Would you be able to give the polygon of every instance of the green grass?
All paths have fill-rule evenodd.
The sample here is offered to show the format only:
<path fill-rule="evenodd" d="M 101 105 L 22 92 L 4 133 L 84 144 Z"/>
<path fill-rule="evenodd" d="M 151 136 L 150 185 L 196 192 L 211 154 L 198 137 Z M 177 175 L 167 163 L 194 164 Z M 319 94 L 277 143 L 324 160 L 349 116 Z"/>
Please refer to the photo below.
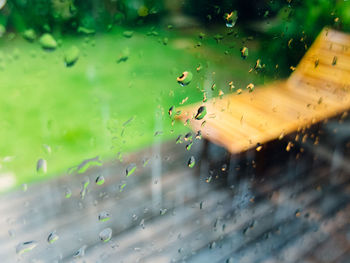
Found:
<path fill-rule="evenodd" d="M 201 100 L 203 95 L 200 89 L 214 81 L 226 93 L 228 93 L 228 81 L 233 80 L 242 85 L 246 85 L 249 78 L 258 81 L 256 76 L 249 75 L 248 70 L 255 58 L 243 62 L 239 57 L 239 53 L 231 55 L 224 55 L 225 46 L 216 45 L 210 37 L 202 42 L 209 47 L 193 48 L 196 36 L 179 36 L 176 32 L 160 31 L 160 36 L 146 36 L 147 29 L 139 29 L 131 39 L 122 36 L 123 29 L 117 28 L 112 33 L 90 37 L 63 37 L 61 46 L 53 52 L 43 51 L 37 42 L 29 43 L 19 37 L 9 40 L 0 40 L 0 139 L 0 161 L 6 156 L 14 157 L 10 162 L 1 162 L 2 167 L 0 173 L 10 172 L 15 174 L 17 185 L 28 183 L 63 173 L 70 167 L 79 163 L 84 159 L 100 155 L 103 160 L 116 159 L 118 152 L 125 153 L 151 145 L 155 139 L 154 135 L 155 131 L 162 131 L 161 140 L 168 140 L 187 130 L 179 123 L 173 127 L 167 112 L 170 106 L 177 105 L 188 96 L 187 104 Z M 78 62 L 72 67 L 67 68 L 64 64 L 64 52 L 74 44 L 81 50 Z M 184 70 L 190 70 L 195 74 L 192 83 L 186 87 L 179 86 L 175 78 Z M 39 158 L 46 158 L 48 165 L 48 174 L 44 176 L 36 173 L 36 163 Z M 129 49 L 129 57 L 126 62 L 116 63 L 117 59 L 125 49 Z M 166 46 L 158 40 L 166 36 L 170 39 Z M 49 145 L 53 151 L 49 154 L 42 145 Z M 196 67 L 202 63 L 203 70 L 197 74 Z M 127 125 L 122 124 L 131 119 Z M 180 47 L 184 44 L 189 47 Z"/>

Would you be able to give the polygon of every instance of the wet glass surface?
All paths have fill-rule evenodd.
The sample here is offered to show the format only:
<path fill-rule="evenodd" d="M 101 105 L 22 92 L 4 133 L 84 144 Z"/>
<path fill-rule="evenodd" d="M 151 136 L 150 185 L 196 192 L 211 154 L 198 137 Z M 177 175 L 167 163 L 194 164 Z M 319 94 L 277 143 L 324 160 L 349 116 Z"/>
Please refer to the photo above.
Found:
<path fill-rule="evenodd" d="M 350 121 L 347 113 L 350 107 L 350 2 L 345 0 L 275 0 L 227 1 L 188 0 L 182 1 L 156 0 L 0 0 L 0 262 L 201 262 L 249 263 L 254 262 L 347 263 L 350 257 Z"/>

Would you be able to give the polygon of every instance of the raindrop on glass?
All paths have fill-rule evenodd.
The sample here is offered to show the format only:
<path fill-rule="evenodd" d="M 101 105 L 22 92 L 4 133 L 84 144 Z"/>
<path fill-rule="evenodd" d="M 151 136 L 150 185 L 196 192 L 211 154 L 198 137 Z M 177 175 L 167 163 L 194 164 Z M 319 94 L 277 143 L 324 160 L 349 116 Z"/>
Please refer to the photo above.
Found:
<path fill-rule="evenodd" d="M 207 114 L 206 107 L 204 106 L 200 106 L 198 110 L 196 116 L 195 114 L 195 119 L 198 120 L 199 120 L 203 119 L 206 115 Z"/>
<path fill-rule="evenodd" d="M 182 137 L 182 135 L 179 135 L 176 140 L 176 144 L 178 144 L 182 143 L 182 139 L 181 141 Z"/>
<path fill-rule="evenodd" d="M 86 195 L 88 186 L 90 182 L 89 178 L 87 177 L 85 177 L 82 183 L 82 189 L 80 193 L 82 199 L 84 199 L 85 195 Z"/>
<path fill-rule="evenodd" d="M 195 137 L 197 140 L 201 140 L 202 138 L 202 134 L 200 130 L 199 130 L 196 135 Z"/>
<path fill-rule="evenodd" d="M 126 169 L 126 177 L 130 176 L 131 175 L 135 172 L 137 167 L 135 163 L 131 163 Z"/>
<path fill-rule="evenodd" d="M 58 240 L 59 238 L 59 237 L 56 232 L 57 231 L 54 231 L 50 233 L 47 239 L 48 243 L 52 244 Z"/>
<path fill-rule="evenodd" d="M 244 59 L 248 57 L 249 53 L 249 51 L 247 47 L 242 47 L 240 51 L 241 51 L 241 57 Z"/>
<path fill-rule="evenodd" d="M 134 32 L 135 31 L 124 31 L 123 34 L 123 36 L 127 38 L 131 38 L 133 36 Z"/>
<path fill-rule="evenodd" d="M 238 16 L 237 11 L 232 11 L 231 13 L 227 13 L 224 15 L 224 19 L 226 23 L 226 26 L 230 28 L 234 27 L 238 18 Z"/>
<path fill-rule="evenodd" d="M 194 156 L 191 156 L 188 161 L 188 167 L 193 168 L 195 164 L 195 160 Z"/>
<path fill-rule="evenodd" d="M 69 67 L 73 66 L 77 61 L 79 57 L 80 52 L 78 48 L 76 46 L 72 46 L 72 47 L 65 51 L 64 57 L 64 61 L 66 66 Z"/>
<path fill-rule="evenodd" d="M 66 199 L 67 197 L 67 199 L 71 197 L 72 193 L 70 188 L 66 188 L 65 191 L 65 195 L 64 193 L 65 197 Z"/>
<path fill-rule="evenodd" d="M 166 214 L 167 210 L 168 209 L 160 209 L 160 215 L 162 215 Z"/>
<path fill-rule="evenodd" d="M 108 212 L 104 211 L 100 213 L 99 212 L 98 219 L 100 222 L 105 222 L 109 220 L 110 220 L 110 214 Z"/>
<path fill-rule="evenodd" d="M 38 244 L 36 241 L 29 241 L 27 242 L 19 243 L 16 247 L 16 253 L 18 254 L 22 254 L 26 252 L 28 252 L 34 249 Z"/>
<path fill-rule="evenodd" d="M 6 2 L 6 0 L 0 0 L 0 10 L 5 6 Z"/>
<path fill-rule="evenodd" d="M 45 33 L 40 37 L 39 42 L 41 45 L 43 49 L 49 50 L 53 50 L 57 48 L 57 43 L 56 41 L 51 34 Z"/>
<path fill-rule="evenodd" d="M 192 140 L 192 133 L 191 132 L 187 133 L 184 137 L 184 140 L 187 141 Z"/>
<path fill-rule="evenodd" d="M 145 228 L 145 221 L 143 218 L 140 223 L 140 225 L 144 230 Z"/>
<path fill-rule="evenodd" d="M 96 178 L 95 183 L 98 185 L 103 185 L 105 181 L 105 178 L 101 175 L 100 175 Z"/>
<path fill-rule="evenodd" d="M 36 169 L 38 173 L 44 173 L 44 175 L 47 171 L 47 164 L 46 160 L 41 158 L 41 159 L 38 160 L 36 165 Z"/>
<path fill-rule="evenodd" d="M 85 254 L 85 249 L 88 247 L 85 245 L 83 246 L 76 251 L 73 255 L 74 258 L 80 258 L 84 256 Z"/>
<path fill-rule="evenodd" d="M 177 78 L 177 82 L 182 86 L 186 86 L 192 81 L 193 75 L 191 72 L 187 71 L 186 71 L 182 73 L 182 75 Z"/>
<path fill-rule="evenodd" d="M 172 117 L 174 112 L 175 112 L 175 106 L 171 106 L 168 111 L 169 116 Z"/>
<path fill-rule="evenodd" d="M 32 29 L 28 29 L 23 32 L 23 37 L 30 42 L 33 42 L 36 38 L 36 34 L 34 30 Z"/>
<path fill-rule="evenodd" d="M 112 238 L 112 230 L 111 228 L 107 228 L 103 230 L 102 230 L 99 235 L 99 237 L 101 241 L 106 243 L 107 242 Z"/>

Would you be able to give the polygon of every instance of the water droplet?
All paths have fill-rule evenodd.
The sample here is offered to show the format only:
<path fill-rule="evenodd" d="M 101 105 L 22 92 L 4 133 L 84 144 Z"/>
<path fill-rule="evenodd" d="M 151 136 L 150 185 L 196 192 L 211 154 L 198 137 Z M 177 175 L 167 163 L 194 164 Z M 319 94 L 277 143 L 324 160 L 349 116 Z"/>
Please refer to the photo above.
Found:
<path fill-rule="evenodd" d="M 23 37 L 30 42 L 33 42 L 36 38 L 37 37 L 35 31 L 32 29 L 28 29 L 23 32 Z"/>
<path fill-rule="evenodd" d="M 262 146 L 260 143 L 257 143 L 256 151 L 258 152 L 262 150 L 263 147 Z"/>
<path fill-rule="evenodd" d="M 222 98 L 224 94 L 224 93 L 220 88 L 219 93 L 220 94 L 218 94 L 220 98 L 221 100 Z"/>
<path fill-rule="evenodd" d="M 7 1 L 5 0 L 0 0 L 0 10 L 4 7 Z"/>
<path fill-rule="evenodd" d="M 103 185 L 105 181 L 105 178 L 101 175 L 99 175 L 96 179 L 95 181 L 97 185 Z"/>
<path fill-rule="evenodd" d="M 182 86 L 186 86 L 192 81 L 193 75 L 191 72 L 187 71 L 186 71 L 182 73 L 182 75 L 177 78 L 177 82 Z"/>
<path fill-rule="evenodd" d="M 82 183 L 82 189 L 80 193 L 82 199 L 84 199 L 87 192 L 88 184 L 89 186 L 90 181 L 88 177 L 85 177 Z"/>
<path fill-rule="evenodd" d="M 184 138 L 185 141 L 189 141 L 192 140 L 192 133 L 190 132 L 186 134 Z"/>
<path fill-rule="evenodd" d="M 9 229 L 11 230 L 8 230 L 8 233 L 10 237 L 14 237 L 15 235 L 15 233 L 13 229 Z"/>
<path fill-rule="evenodd" d="M 190 142 L 190 143 L 186 145 L 186 149 L 188 152 L 191 148 L 193 144 L 193 142 Z"/>
<path fill-rule="evenodd" d="M 16 248 L 16 253 L 18 254 L 22 254 L 26 252 L 28 252 L 34 249 L 38 244 L 36 241 L 27 241 L 29 242 L 24 242 L 17 245 Z"/>
<path fill-rule="evenodd" d="M 133 36 L 134 32 L 135 31 L 124 31 L 123 34 L 123 36 L 127 38 L 131 38 Z"/>
<path fill-rule="evenodd" d="M 79 26 L 77 30 L 78 33 L 87 34 L 85 35 L 90 35 L 95 33 L 95 30 L 94 29 L 90 29 L 82 26 Z"/>
<path fill-rule="evenodd" d="M 140 225 L 144 230 L 145 228 L 145 221 L 143 218 L 140 223 Z"/>
<path fill-rule="evenodd" d="M 149 159 L 147 158 L 146 157 L 143 161 L 143 167 L 146 167 L 149 162 Z"/>
<path fill-rule="evenodd" d="M 154 134 L 154 136 L 159 136 L 163 134 L 163 131 L 156 131 Z"/>
<path fill-rule="evenodd" d="M 337 56 L 335 56 L 333 57 L 332 66 L 335 66 L 337 63 Z"/>
<path fill-rule="evenodd" d="M 117 63 L 126 62 L 129 58 L 130 52 L 128 48 L 127 48 L 123 50 L 117 59 Z"/>
<path fill-rule="evenodd" d="M 294 145 L 292 142 L 288 142 L 288 143 L 286 147 L 286 151 L 289 152 Z"/>
<path fill-rule="evenodd" d="M 169 116 L 172 117 L 174 112 L 175 112 L 175 106 L 171 106 L 168 111 Z"/>
<path fill-rule="evenodd" d="M 249 92 L 255 91 L 254 90 L 255 87 L 254 84 L 250 83 L 251 84 L 248 84 L 246 88 L 250 91 Z"/>
<path fill-rule="evenodd" d="M 41 158 L 42 159 L 40 159 L 37 161 L 36 170 L 38 173 L 44 173 L 44 175 L 47 171 L 47 164 L 46 160 Z"/>
<path fill-rule="evenodd" d="M 262 64 L 260 59 L 259 58 L 256 62 L 254 69 L 257 70 L 262 69 L 264 66 Z"/>
<path fill-rule="evenodd" d="M 119 185 L 119 191 L 122 192 L 126 186 L 126 183 L 122 183 L 124 184 Z"/>
<path fill-rule="evenodd" d="M 193 168 L 195 164 L 195 160 L 194 156 L 191 156 L 188 161 L 188 167 Z"/>
<path fill-rule="evenodd" d="M 110 220 L 110 214 L 108 212 L 104 211 L 100 213 L 99 212 L 98 219 L 100 222 L 105 222 L 109 220 Z"/>
<path fill-rule="evenodd" d="M 223 164 L 221 168 L 221 171 L 225 172 L 226 171 L 228 166 L 226 165 L 228 164 Z"/>
<path fill-rule="evenodd" d="M 99 156 L 94 157 L 96 158 L 86 159 L 78 165 L 70 168 L 67 171 L 68 174 L 74 173 L 75 172 L 79 174 L 84 173 L 89 167 L 94 166 L 100 166 L 102 165 L 102 161 L 99 158 Z"/>
<path fill-rule="evenodd" d="M 39 42 L 41 45 L 43 49 L 49 50 L 53 50 L 57 48 L 57 43 L 56 41 L 51 34 L 47 33 L 45 33 L 40 37 Z"/>
<path fill-rule="evenodd" d="M 85 251 L 87 247 L 85 244 L 84 246 L 83 246 L 76 251 L 73 255 L 74 258 L 80 258 L 84 256 L 85 255 Z"/>
<path fill-rule="evenodd" d="M 211 243 L 210 242 L 209 248 L 211 249 L 215 249 L 216 247 L 216 242 L 215 241 Z"/>
<path fill-rule="evenodd" d="M 231 13 L 227 13 L 224 15 L 225 23 L 226 21 L 226 26 L 230 28 L 234 27 L 238 18 L 238 14 L 237 11 L 232 11 Z"/>
<path fill-rule="evenodd" d="M 163 37 L 162 43 L 163 41 L 163 45 L 167 45 L 169 41 L 169 40 L 166 36 L 164 39 Z"/>
<path fill-rule="evenodd" d="M 197 140 L 201 140 L 202 138 L 202 134 L 200 130 L 199 130 L 196 135 L 195 137 Z"/>
<path fill-rule="evenodd" d="M 50 146 L 45 144 L 43 144 L 43 146 L 45 153 L 50 154 L 51 154 L 52 151 Z"/>
<path fill-rule="evenodd" d="M 54 231 L 50 233 L 47 239 L 48 243 L 52 244 L 58 240 L 59 238 L 59 237 L 56 232 L 57 231 Z"/>
<path fill-rule="evenodd" d="M 241 56 L 243 59 L 247 58 L 248 54 L 249 56 L 249 51 L 247 47 L 242 47 L 240 51 L 241 51 Z"/>
<path fill-rule="evenodd" d="M 181 141 L 182 137 L 182 135 L 179 135 L 176 140 L 176 144 L 178 144 L 182 143 L 182 139 Z"/>
<path fill-rule="evenodd" d="M 127 177 L 131 175 L 135 172 L 137 167 L 135 163 L 131 163 L 126 169 L 126 177 Z"/>
<path fill-rule="evenodd" d="M 162 215 L 166 214 L 167 210 L 168 209 L 160 209 L 160 215 Z"/>
<path fill-rule="evenodd" d="M 65 191 L 65 198 L 67 198 L 67 199 L 71 197 L 72 196 L 72 192 L 70 188 L 66 188 Z"/>
<path fill-rule="evenodd" d="M 202 99 L 203 102 L 207 102 L 207 97 L 205 91 L 203 94 L 203 101 Z"/>
<path fill-rule="evenodd" d="M 319 64 L 319 59 L 316 59 L 314 63 L 314 67 L 317 68 Z"/>
<path fill-rule="evenodd" d="M 79 57 L 80 51 L 76 46 L 72 46 L 72 47 L 65 51 L 64 57 L 64 61 L 67 67 L 70 67 L 74 65 L 77 61 Z"/>
<path fill-rule="evenodd" d="M 100 240 L 106 243 L 107 242 L 112 238 L 112 229 L 110 228 L 105 228 L 107 229 L 102 230 L 99 235 Z"/>
<path fill-rule="evenodd" d="M 200 106 L 198 110 L 196 116 L 195 114 L 195 119 L 198 120 L 199 120 L 203 119 L 206 115 L 207 114 L 206 107 L 204 106 Z"/>

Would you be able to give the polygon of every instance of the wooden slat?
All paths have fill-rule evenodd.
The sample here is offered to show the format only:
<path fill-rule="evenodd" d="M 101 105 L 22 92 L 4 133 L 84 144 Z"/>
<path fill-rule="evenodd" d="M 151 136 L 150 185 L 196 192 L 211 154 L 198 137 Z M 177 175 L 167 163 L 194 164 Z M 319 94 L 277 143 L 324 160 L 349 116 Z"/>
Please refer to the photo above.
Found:
<path fill-rule="evenodd" d="M 225 147 L 233 153 L 238 153 L 278 138 L 282 133 L 286 134 L 296 131 L 300 128 L 309 126 L 313 124 L 346 111 L 350 108 L 350 36 L 330 29 L 324 29 L 299 64 L 292 76 L 285 82 L 280 82 L 259 88 L 251 93 L 246 92 L 240 95 L 234 94 L 227 95 L 222 98 L 214 98 L 205 103 L 201 103 L 182 108 L 182 114 L 178 117 L 185 122 L 188 118 L 193 129 L 202 131 L 203 136 L 212 141 Z M 199 121 L 193 118 L 201 105 L 206 105 L 208 114 L 204 119 Z M 332 65 L 333 57 L 337 56 L 337 63 Z M 319 60 L 318 66 L 315 68 L 315 59 Z"/>

